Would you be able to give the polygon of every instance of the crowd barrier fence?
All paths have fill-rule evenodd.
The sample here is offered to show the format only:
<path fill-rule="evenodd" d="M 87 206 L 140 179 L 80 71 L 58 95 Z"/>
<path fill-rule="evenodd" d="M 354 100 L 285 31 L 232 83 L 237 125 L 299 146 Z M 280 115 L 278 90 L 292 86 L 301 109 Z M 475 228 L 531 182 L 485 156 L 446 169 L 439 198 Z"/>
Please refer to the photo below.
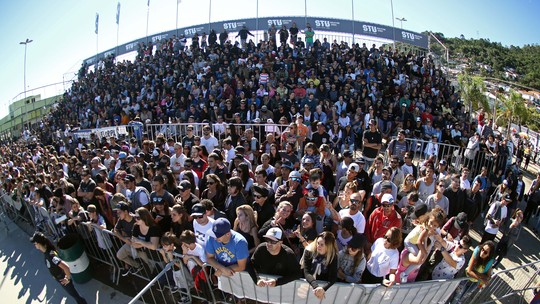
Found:
<path fill-rule="evenodd" d="M 505 270 L 500 271 L 492 275 L 489 285 L 479 290 L 474 299 L 474 303 L 488 303 L 496 299 L 499 299 L 517 291 L 522 291 L 534 286 L 534 285 L 538 279 L 540 272 L 540 261 L 536 261 L 528 264 Z"/>

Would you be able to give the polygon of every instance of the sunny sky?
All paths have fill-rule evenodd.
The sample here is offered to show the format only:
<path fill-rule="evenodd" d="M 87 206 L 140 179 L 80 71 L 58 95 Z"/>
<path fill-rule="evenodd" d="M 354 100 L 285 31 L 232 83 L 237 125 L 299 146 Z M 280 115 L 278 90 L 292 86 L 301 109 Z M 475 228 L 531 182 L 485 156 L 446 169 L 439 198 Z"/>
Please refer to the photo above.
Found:
<path fill-rule="evenodd" d="M 24 45 L 18 44 L 28 38 L 34 40 L 27 47 L 27 91 L 47 85 L 45 94 L 52 95 L 64 91 L 64 85 L 48 86 L 51 84 L 73 79 L 83 60 L 99 52 L 115 47 L 117 43 L 117 27 L 115 21 L 118 0 L 88 0 L 78 1 L 56 0 L 40 1 L 36 0 L 10 1 L 3 0 L 0 15 L 0 24 L 4 33 L 3 44 L 0 50 L 2 60 L 0 100 L 0 118 L 8 114 L 8 105 L 14 98 L 19 99 L 23 97 L 24 85 Z M 394 17 L 408 19 L 403 24 L 404 29 L 420 32 L 426 30 L 443 33 L 448 37 L 457 37 L 462 34 L 467 38 L 488 38 L 506 45 L 538 44 L 540 40 L 537 30 L 540 26 L 540 20 L 536 15 L 540 8 L 540 1 L 534 0 L 472 0 L 393 0 Z M 345 19 L 352 18 L 352 6 L 354 2 L 354 19 L 392 26 L 391 0 L 331 0 L 259 0 L 259 17 L 304 15 L 306 2 L 308 16 L 331 17 Z M 239 19 L 256 16 L 257 0 L 180 0 L 178 27 L 207 23 L 210 17 L 212 21 Z M 147 0 L 122 0 L 118 43 L 122 44 L 146 36 L 147 12 Z M 149 35 L 176 28 L 177 0 L 150 0 L 148 29 Z M 94 32 L 96 12 L 100 15 L 98 40 Z M 395 19 L 395 26 L 400 28 L 400 22 Z"/>

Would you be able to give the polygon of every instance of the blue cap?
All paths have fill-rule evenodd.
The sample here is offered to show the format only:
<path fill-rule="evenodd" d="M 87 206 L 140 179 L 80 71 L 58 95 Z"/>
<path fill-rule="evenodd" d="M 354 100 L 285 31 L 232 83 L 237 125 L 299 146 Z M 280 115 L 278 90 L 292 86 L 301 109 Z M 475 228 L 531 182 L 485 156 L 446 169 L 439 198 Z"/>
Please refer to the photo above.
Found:
<path fill-rule="evenodd" d="M 231 225 L 229 221 L 225 218 L 219 218 L 213 222 L 212 232 L 214 233 L 215 238 L 219 238 L 231 231 Z"/>

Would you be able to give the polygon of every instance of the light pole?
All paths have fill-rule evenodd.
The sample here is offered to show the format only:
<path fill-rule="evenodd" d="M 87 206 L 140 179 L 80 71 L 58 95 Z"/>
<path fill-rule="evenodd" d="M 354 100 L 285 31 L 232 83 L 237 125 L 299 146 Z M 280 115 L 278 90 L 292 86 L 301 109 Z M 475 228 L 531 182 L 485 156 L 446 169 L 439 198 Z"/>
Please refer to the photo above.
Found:
<path fill-rule="evenodd" d="M 24 91 L 23 89 L 25 100 L 26 98 L 26 63 L 27 51 L 27 47 L 29 43 L 33 42 L 33 40 L 27 38 L 25 41 L 21 42 L 20 43 L 20 44 L 25 46 L 24 57 Z"/>
<path fill-rule="evenodd" d="M 354 0 L 351 0 L 351 4 L 352 20 L 352 28 L 353 32 L 352 37 L 352 45 L 354 45 L 355 33 L 355 25 L 354 8 Z"/>
<path fill-rule="evenodd" d="M 24 91 L 23 89 L 24 95 L 24 99 L 25 111 L 26 113 L 26 101 L 27 93 L 26 95 L 27 90 L 26 81 L 26 67 L 27 49 L 27 45 L 34 41 L 32 40 L 27 38 L 25 41 L 21 42 L 20 43 L 20 44 L 25 46 L 24 57 Z M 24 126 L 24 117 L 26 114 L 25 112 L 22 116 L 21 123 L 22 126 Z"/>
<path fill-rule="evenodd" d="M 392 23 L 393 42 L 393 52 L 397 51 L 395 49 L 395 32 L 394 15 L 393 4 L 393 0 L 390 0 L 391 4 Z"/>
<path fill-rule="evenodd" d="M 399 21 L 400 21 L 401 25 L 401 29 L 403 29 L 403 22 L 409 21 L 407 19 L 403 17 L 403 18 L 396 17 L 395 19 Z"/>
<path fill-rule="evenodd" d="M 211 16 L 212 4 L 212 0 L 209 0 L 209 16 L 208 23 L 209 29 L 208 29 L 210 32 L 211 24 Z"/>
<path fill-rule="evenodd" d="M 176 34 L 177 38 L 179 38 L 178 33 L 178 16 L 179 12 L 178 14 L 179 5 L 181 1 L 182 0 L 177 0 L 176 13 L 176 24 L 175 28 L 176 30 Z"/>

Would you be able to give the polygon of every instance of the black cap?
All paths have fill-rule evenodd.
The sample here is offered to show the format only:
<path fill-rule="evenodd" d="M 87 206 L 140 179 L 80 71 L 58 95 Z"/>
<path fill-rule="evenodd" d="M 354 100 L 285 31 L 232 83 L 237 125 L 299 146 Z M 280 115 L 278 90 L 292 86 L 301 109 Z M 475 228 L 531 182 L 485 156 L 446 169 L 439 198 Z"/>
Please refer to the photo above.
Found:
<path fill-rule="evenodd" d="M 134 176 L 135 175 L 129 174 L 124 178 L 124 181 L 132 181 L 134 182 L 136 180 Z"/>
<path fill-rule="evenodd" d="M 206 209 L 205 208 L 202 204 L 198 203 L 192 206 L 192 211 L 191 215 L 194 216 L 200 216 L 205 214 L 206 213 Z"/>
<path fill-rule="evenodd" d="M 182 180 L 179 185 L 179 187 L 178 185 L 179 190 L 184 191 L 190 189 L 191 189 L 192 186 L 191 182 L 186 180 Z"/>
<path fill-rule="evenodd" d="M 455 218 L 455 225 L 459 226 L 455 228 L 462 229 L 463 229 L 467 223 L 467 214 L 464 212 L 460 212 Z"/>
<path fill-rule="evenodd" d="M 264 197 L 268 197 L 269 193 L 269 190 L 267 188 L 259 186 L 260 185 L 253 185 L 252 187 L 252 191 L 253 193 L 257 193 Z"/>
<path fill-rule="evenodd" d="M 346 157 L 353 157 L 353 152 L 349 150 L 345 150 L 343 153 L 343 156 Z"/>
<path fill-rule="evenodd" d="M 46 244 L 48 241 L 47 237 L 42 233 L 40 232 L 35 232 L 33 236 L 28 240 L 33 243 Z"/>
<path fill-rule="evenodd" d="M 114 210 L 129 211 L 129 205 L 125 202 L 119 202 L 114 209 Z"/>
<path fill-rule="evenodd" d="M 510 194 L 506 194 L 503 199 L 506 201 L 511 202 L 513 200 Z"/>

